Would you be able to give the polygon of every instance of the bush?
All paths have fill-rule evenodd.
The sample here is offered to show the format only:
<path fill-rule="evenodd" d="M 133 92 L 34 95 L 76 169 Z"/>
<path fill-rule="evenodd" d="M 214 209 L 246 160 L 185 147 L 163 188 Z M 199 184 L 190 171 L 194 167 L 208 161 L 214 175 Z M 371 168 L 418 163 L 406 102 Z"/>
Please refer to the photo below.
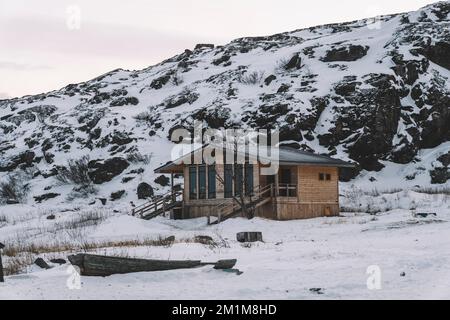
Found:
<path fill-rule="evenodd" d="M 143 155 L 139 152 L 137 151 L 133 151 L 135 152 L 131 152 L 127 157 L 127 160 L 132 163 L 143 163 L 146 165 L 148 165 L 150 163 L 151 159 L 151 155 Z"/>
<path fill-rule="evenodd" d="M 74 187 L 71 192 L 67 195 L 67 201 L 71 201 L 75 199 L 85 199 L 92 196 L 93 195 L 97 194 L 98 190 L 92 185 L 84 185 L 82 186 Z"/>
<path fill-rule="evenodd" d="M 154 117 L 153 114 L 148 111 L 145 111 L 138 114 L 133 117 L 135 120 L 143 122 L 147 122 L 152 123 L 154 121 Z"/>
<path fill-rule="evenodd" d="M 8 177 L 5 181 L 0 183 L 0 203 L 7 203 L 8 201 L 20 203 L 26 202 L 25 201 L 29 192 L 29 185 L 24 182 L 28 179 L 22 175 L 24 174 L 13 174 Z"/>
<path fill-rule="evenodd" d="M 92 182 L 88 174 L 88 170 L 89 156 L 84 156 L 79 159 L 72 159 L 68 160 L 68 167 L 62 167 L 58 168 L 58 173 L 55 178 L 62 183 L 79 185 L 84 186 L 89 186 Z"/>
<path fill-rule="evenodd" d="M 255 85 L 261 83 L 261 82 L 264 77 L 264 72 L 259 72 L 255 71 L 248 74 L 244 74 L 239 76 L 238 79 L 239 82 L 243 84 L 250 85 Z"/>

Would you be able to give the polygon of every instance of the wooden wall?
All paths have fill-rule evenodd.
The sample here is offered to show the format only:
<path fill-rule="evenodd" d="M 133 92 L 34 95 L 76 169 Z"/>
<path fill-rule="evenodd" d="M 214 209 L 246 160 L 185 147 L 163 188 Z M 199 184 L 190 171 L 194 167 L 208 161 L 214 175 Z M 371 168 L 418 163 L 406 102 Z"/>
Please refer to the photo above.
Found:
<path fill-rule="evenodd" d="M 323 167 L 301 166 L 297 166 L 298 174 L 298 193 L 300 202 L 338 202 L 339 197 L 338 184 L 338 168 L 334 167 Z M 319 173 L 331 174 L 331 181 L 324 180 L 324 181 L 319 180 Z"/>
<path fill-rule="evenodd" d="M 292 182 L 297 184 L 297 197 L 278 197 L 271 202 L 257 209 L 256 215 L 264 218 L 283 220 L 311 218 L 325 216 L 334 216 L 339 215 L 339 193 L 338 168 L 332 167 L 308 166 L 296 166 L 292 171 L 295 177 L 292 177 Z M 184 167 L 184 193 L 183 218 L 191 218 L 205 216 L 209 214 L 216 215 L 216 205 L 224 201 L 224 186 L 218 181 L 216 181 L 216 199 L 201 199 L 193 200 L 189 199 L 189 181 L 188 166 Z M 260 175 L 260 167 L 254 164 L 254 186 L 265 183 L 266 177 Z M 330 174 L 332 180 L 319 180 L 319 173 Z M 224 169 L 223 165 L 217 165 L 216 170 L 222 178 Z"/>

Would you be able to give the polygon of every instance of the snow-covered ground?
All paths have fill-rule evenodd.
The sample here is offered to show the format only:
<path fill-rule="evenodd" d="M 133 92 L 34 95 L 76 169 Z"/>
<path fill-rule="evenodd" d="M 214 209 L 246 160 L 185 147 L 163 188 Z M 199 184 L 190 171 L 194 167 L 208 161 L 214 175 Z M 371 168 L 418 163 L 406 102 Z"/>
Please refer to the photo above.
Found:
<path fill-rule="evenodd" d="M 67 265 L 53 265 L 53 269 L 43 270 L 35 266 L 28 267 L 23 273 L 6 277 L 6 282 L 0 285 L 0 299 L 346 299 L 435 299 L 450 298 L 450 196 L 401 191 L 402 192 L 371 195 L 372 209 L 390 202 L 391 211 L 368 214 L 364 212 L 344 213 L 338 217 L 291 221 L 274 221 L 257 218 L 250 220 L 238 218 L 228 220 L 216 226 L 207 226 L 204 218 L 174 221 L 160 216 L 148 222 L 126 215 L 126 208 L 99 207 L 95 208 L 36 208 L 28 206 L 0 206 L 0 241 L 9 244 L 14 243 L 43 245 L 70 243 L 75 246 L 71 252 L 82 252 L 75 247 L 84 243 L 116 242 L 130 240 L 156 239 L 174 235 L 177 241 L 170 246 L 132 246 L 91 249 L 95 253 L 161 259 L 200 259 L 204 261 L 214 261 L 218 259 L 236 258 L 241 275 L 213 269 L 209 266 L 193 269 L 138 273 L 105 277 L 81 277 L 81 289 L 68 289 L 67 282 L 70 276 Z M 240 231 L 262 231 L 264 241 L 247 245 L 237 242 L 235 234 Z M 369 266 L 379 266 L 381 273 L 381 289 L 369 290 L 367 284 Z M 215 241 L 214 246 L 191 242 L 196 235 L 210 235 Z M 46 260 L 57 257 L 66 258 L 68 252 L 38 254 Z M 71 228 L 71 222 L 81 217 L 91 217 L 91 222 L 78 223 L 78 227 Z M 421 212 L 434 212 L 437 216 L 418 217 L 413 214 Z M 354 199 L 341 200 L 348 208 Z M 321 287 L 321 295 L 309 289 Z M 407 209 L 414 200 L 416 211 Z M 55 214 L 55 220 L 46 219 L 49 214 Z M 4 257 L 6 265 L 11 261 L 11 257 Z"/>

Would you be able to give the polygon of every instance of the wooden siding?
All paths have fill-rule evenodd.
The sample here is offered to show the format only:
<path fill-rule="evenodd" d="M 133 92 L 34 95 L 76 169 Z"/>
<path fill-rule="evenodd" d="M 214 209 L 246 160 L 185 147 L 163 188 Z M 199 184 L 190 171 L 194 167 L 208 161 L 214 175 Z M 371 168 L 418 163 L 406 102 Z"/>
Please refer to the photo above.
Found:
<path fill-rule="evenodd" d="M 339 198 L 338 191 L 338 168 L 332 167 L 308 167 L 298 166 L 298 189 L 299 201 L 304 203 L 325 202 L 332 202 L 337 203 Z M 323 181 L 319 180 L 319 173 L 331 174 L 331 180 L 325 180 Z"/>
<path fill-rule="evenodd" d="M 297 195 L 293 197 L 279 197 L 273 198 L 271 202 L 260 207 L 255 212 L 256 216 L 272 219 L 283 220 L 312 218 L 326 216 L 335 216 L 339 215 L 339 187 L 338 183 L 339 169 L 335 167 L 303 166 L 291 166 L 283 168 L 290 168 L 292 176 L 290 182 L 297 185 Z M 192 218 L 206 216 L 209 214 L 216 215 L 216 205 L 224 201 L 224 185 L 217 180 L 216 183 L 216 199 L 189 199 L 189 166 L 184 166 L 184 191 L 183 218 Z M 268 177 L 260 175 L 260 165 L 254 164 L 254 186 L 265 185 Z M 216 166 L 216 171 L 219 176 L 223 178 L 224 172 L 224 166 L 220 164 Z M 330 174 L 330 180 L 319 180 L 319 173 Z"/>

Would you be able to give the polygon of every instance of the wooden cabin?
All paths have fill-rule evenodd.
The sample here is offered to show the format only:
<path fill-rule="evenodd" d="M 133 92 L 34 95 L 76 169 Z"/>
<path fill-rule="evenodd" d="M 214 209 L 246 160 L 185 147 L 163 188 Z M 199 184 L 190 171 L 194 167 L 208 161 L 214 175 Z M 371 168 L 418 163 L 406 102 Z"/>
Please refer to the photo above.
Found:
<path fill-rule="evenodd" d="M 172 189 L 169 203 L 162 201 L 161 205 L 166 207 L 155 211 L 156 213 L 170 209 L 173 218 L 178 219 L 194 218 L 206 216 L 215 221 L 219 222 L 233 216 L 243 215 L 243 207 L 239 200 L 244 198 L 245 206 L 251 207 L 255 216 L 278 220 L 302 219 L 326 216 L 335 216 L 339 214 L 339 169 L 345 167 L 353 167 L 352 164 L 326 156 L 315 154 L 286 147 L 276 148 L 278 161 L 278 169 L 275 174 L 267 175 L 263 174 L 263 169 L 267 167 L 267 162 L 263 163 L 246 154 L 246 159 L 244 163 L 223 164 L 222 160 L 211 165 L 203 164 L 193 164 L 192 160 L 200 149 L 177 160 L 166 164 L 156 169 L 155 173 L 171 174 Z M 177 190 L 173 189 L 173 178 L 176 173 L 184 176 L 184 188 Z"/>

